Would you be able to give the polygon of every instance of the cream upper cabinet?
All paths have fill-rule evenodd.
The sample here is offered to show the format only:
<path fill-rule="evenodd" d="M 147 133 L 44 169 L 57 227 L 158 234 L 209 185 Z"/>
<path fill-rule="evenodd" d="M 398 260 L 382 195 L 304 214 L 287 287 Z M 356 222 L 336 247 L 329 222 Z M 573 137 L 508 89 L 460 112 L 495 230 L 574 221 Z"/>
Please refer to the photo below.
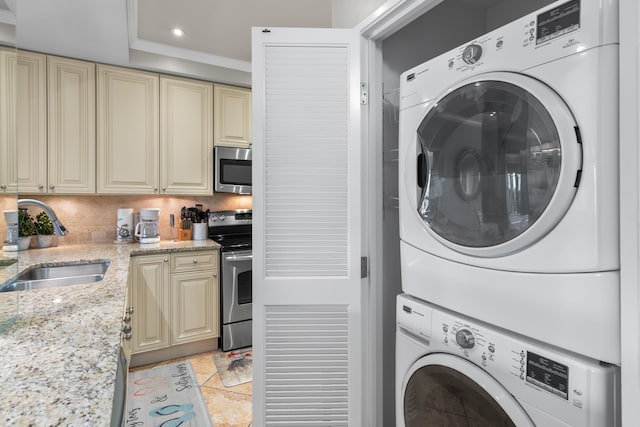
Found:
<path fill-rule="evenodd" d="M 17 100 L 16 104 L 17 118 L 18 185 L 20 193 L 46 193 L 48 189 L 47 166 L 47 60 L 46 55 L 18 50 L 17 59 Z"/>
<path fill-rule="evenodd" d="M 98 64 L 97 75 L 97 138 L 98 154 L 97 169 L 98 193 L 125 194 L 159 194 L 159 78 L 157 74 Z"/>
<path fill-rule="evenodd" d="M 214 145 L 241 147 L 246 148 L 251 144 L 251 90 L 243 88 L 224 85 L 214 84 L 214 126 L 215 132 Z"/>
<path fill-rule="evenodd" d="M 71 59 L 47 56 L 48 74 L 47 98 L 48 112 L 48 192 L 53 193 L 95 193 L 96 186 L 95 163 L 95 64 Z"/>
<path fill-rule="evenodd" d="M 10 192 L 15 194 L 17 186 L 17 155 L 16 132 L 16 122 L 17 118 L 16 103 L 17 70 L 16 65 L 17 60 L 15 49 L 3 48 L 0 51 L 0 92 L 1 96 L 0 101 L 0 194 Z"/>
<path fill-rule="evenodd" d="M 213 113 L 213 84 L 193 80 L 164 76 L 160 76 L 160 166 L 161 194 L 213 195 Z"/>

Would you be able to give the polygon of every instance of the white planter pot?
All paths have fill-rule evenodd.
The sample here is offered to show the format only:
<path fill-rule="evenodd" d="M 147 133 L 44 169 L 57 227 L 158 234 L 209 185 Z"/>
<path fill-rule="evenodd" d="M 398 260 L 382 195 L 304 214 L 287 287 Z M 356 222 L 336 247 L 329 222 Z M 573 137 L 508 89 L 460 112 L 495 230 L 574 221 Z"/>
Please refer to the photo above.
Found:
<path fill-rule="evenodd" d="M 54 247 L 58 245 L 58 236 L 56 235 L 37 235 L 35 236 L 36 240 L 37 248 L 41 248 Z"/>
<path fill-rule="evenodd" d="M 28 250 L 31 243 L 31 237 L 33 236 L 27 236 L 23 237 L 19 237 L 18 240 L 18 250 Z"/>

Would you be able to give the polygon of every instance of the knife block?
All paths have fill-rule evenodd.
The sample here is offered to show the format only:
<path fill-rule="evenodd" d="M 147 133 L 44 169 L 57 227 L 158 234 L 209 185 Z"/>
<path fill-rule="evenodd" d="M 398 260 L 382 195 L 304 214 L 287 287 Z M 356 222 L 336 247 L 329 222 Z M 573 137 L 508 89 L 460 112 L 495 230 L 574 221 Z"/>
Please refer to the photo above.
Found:
<path fill-rule="evenodd" d="M 191 240 L 192 236 L 192 232 L 191 228 L 187 229 L 182 229 L 182 221 L 180 221 L 177 236 L 178 240 Z"/>

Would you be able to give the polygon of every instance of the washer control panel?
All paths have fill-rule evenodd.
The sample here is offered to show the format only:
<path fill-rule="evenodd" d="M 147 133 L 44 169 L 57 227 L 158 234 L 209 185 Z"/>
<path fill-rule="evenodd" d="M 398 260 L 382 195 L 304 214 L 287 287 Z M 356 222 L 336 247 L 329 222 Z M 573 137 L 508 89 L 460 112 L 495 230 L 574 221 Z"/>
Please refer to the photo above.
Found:
<path fill-rule="evenodd" d="M 410 296 L 400 295 L 397 302 L 397 318 L 398 334 L 402 333 L 421 342 L 425 349 L 425 355 L 431 353 L 442 353 L 454 355 L 464 359 L 492 375 L 511 393 L 523 399 L 532 399 L 550 409 L 566 415 L 563 419 L 570 425 L 587 425 L 585 417 L 590 419 L 589 404 L 599 397 L 607 401 L 607 393 L 614 393 L 614 382 L 611 378 L 616 372 L 615 367 L 601 365 L 596 361 L 565 352 L 547 345 L 454 313 Z"/>

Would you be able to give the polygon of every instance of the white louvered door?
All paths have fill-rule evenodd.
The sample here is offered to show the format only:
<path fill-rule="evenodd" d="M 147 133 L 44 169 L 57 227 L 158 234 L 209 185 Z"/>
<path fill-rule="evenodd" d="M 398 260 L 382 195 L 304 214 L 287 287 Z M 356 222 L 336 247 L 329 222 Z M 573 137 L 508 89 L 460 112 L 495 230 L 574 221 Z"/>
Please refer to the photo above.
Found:
<path fill-rule="evenodd" d="M 359 83 L 360 73 L 358 34 L 352 30 L 322 29 L 274 29 L 267 32 L 257 28 L 253 32 L 253 239 L 253 272 L 254 426 L 334 427 L 360 426 L 362 422 L 363 371 L 366 363 L 363 351 L 363 289 L 366 279 L 361 279 L 362 232 L 364 225 L 362 207 L 361 152 Z"/>

